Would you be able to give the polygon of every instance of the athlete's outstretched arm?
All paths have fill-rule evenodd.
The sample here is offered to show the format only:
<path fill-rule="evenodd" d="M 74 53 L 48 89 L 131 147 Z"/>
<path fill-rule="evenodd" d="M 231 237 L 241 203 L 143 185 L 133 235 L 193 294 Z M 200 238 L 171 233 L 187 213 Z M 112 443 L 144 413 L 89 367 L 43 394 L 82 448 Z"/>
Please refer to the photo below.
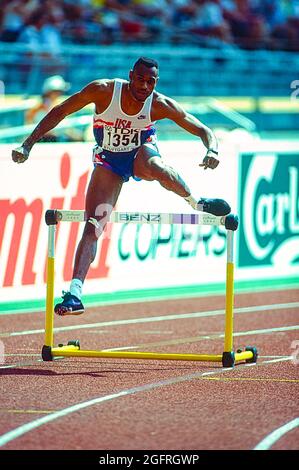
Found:
<path fill-rule="evenodd" d="M 67 116 L 81 109 L 85 106 L 95 101 L 95 96 L 99 97 L 99 93 L 103 92 L 105 86 L 104 81 L 98 81 L 96 82 L 92 82 L 85 87 L 80 91 L 74 94 L 60 104 L 52 108 L 49 112 L 39 123 L 20 147 L 12 151 L 12 158 L 15 162 L 20 163 L 24 162 L 28 157 L 32 146 L 48 132 L 54 128 Z"/>
<path fill-rule="evenodd" d="M 176 101 L 167 97 L 162 97 L 164 98 L 158 101 L 157 111 L 159 116 L 157 119 L 167 118 L 173 121 L 188 132 L 201 138 L 207 150 L 206 156 L 204 158 L 203 162 L 200 166 L 213 169 L 217 167 L 220 161 L 216 158 L 218 155 L 218 144 L 217 139 L 212 130 L 192 115 L 184 110 Z"/>

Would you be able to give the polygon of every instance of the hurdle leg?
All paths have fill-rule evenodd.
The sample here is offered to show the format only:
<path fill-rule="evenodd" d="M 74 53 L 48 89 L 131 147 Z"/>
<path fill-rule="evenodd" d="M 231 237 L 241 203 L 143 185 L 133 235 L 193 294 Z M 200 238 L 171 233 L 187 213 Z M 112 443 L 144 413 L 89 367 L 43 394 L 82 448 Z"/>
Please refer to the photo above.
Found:
<path fill-rule="evenodd" d="M 225 313 L 225 332 L 224 347 L 223 358 L 222 362 L 224 367 L 233 367 L 235 360 L 235 356 L 233 350 L 233 315 L 234 293 L 234 252 L 233 248 L 234 236 L 234 232 L 231 230 L 227 230 L 227 253 L 226 276 L 226 290 Z"/>
<path fill-rule="evenodd" d="M 53 346 L 53 338 L 54 316 L 54 280 L 55 258 L 55 233 L 56 225 L 48 225 L 48 246 L 47 269 L 47 280 L 46 303 L 45 332 L 45 342 L 42 351 L 42 357 L 44 361 L 52 360 L 51 350 Z"/>
<path fill-rule="evenodd" d="M 256 348 L 246 347 L 244 351 L 238 351 L 235 353 L 233 349 L 233 331 L 234 327 L 233 323 L 234 319 L 234 245 L 233 247 L 234 239 L 234 231 L 230 230 L 227 230 L 227 255 L 226 278 L 226 290 L 225 313 L 225 328 L 224 351 L 222 357 L 222 361 L 223 367 L 233 367 L 236 361 L 256 362 L 257 358 L 257 352 Z"/>

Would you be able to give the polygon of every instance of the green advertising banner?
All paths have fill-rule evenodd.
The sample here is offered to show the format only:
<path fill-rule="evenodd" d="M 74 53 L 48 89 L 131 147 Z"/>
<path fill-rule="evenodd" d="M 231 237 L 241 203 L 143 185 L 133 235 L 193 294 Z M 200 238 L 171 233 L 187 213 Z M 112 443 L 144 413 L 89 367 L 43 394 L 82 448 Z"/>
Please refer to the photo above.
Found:
<path fill-rule="evenodd" d="M 292 273 L 297 272 L 299 276 L 299 151 L 261 151 L 240 153 L 239 204 L 240 224 L 238 240 L 238 268 L 257 268 L 268 267 L 275 268 L 275 275 Z"/>

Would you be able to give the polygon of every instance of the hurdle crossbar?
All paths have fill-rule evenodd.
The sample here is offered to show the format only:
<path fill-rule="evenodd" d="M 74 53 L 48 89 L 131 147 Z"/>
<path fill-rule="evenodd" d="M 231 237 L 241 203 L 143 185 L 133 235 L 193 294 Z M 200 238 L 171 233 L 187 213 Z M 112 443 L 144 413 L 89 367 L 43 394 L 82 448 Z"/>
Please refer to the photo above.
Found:
<path fill-rule="evenodd" d="M 238 226 L 238 216 L 231 214 L 220 217 L 205 213 L 192 214 L 174 213 L 139 212 L 122 212 L 114 211 L 110 214 L 109 221 L 113 223 L 154 224 L 184 224 L 224 226 L 227 230 L 227 253 L 226 276 L 225 323 L 224 348 L 222 354 L 189 354 L 175 353 L 112 351 L 90 350 L 81 350 L 79 340 L 69 341 L 67 345 L 60 345 L 54 348 L 54 283 L 55 261 L 55 227 L 60 222 L 83 222 L 87 220 L 86 212 L 82 210 L 47 210 L 45 216 L 48 228 L 47 288 L 46 299 L 45 343 L 42 349 L 42 358 L 46 361 L 53 360 L 54 356 L 71 357 L 89 357 L 131 359 L 168 360 L 185 361 L 199 361 L 222 362 L 223 367 L 233 367 L 235 363 L 240 361 L 257 362 L 257 351 L 255 347 L 247 347 L 243 350 L 233 351 L 233 314 L 234 292 L 234 234 Z"/>
<path fill-rule="evenodd" d="M 221 225 L 225 225 L 228 216 L 219 217 L 206 213 L 191 214 L 173 213 L 137 212 L 121 212 L 113 211 L 108 220 L 113 223 L 159 224 L 178 224 L 213 225 L 217 226 Z M 50 211 L 46 216 L 48 221 L 63 222 L 85 222 L 88 218 L 85 211 L 81 210 L 57 210 L 54 214 Z M 228 219 L 232 221 L 232 217 L 236 220 L 236 216 L 232 216 Z"/>

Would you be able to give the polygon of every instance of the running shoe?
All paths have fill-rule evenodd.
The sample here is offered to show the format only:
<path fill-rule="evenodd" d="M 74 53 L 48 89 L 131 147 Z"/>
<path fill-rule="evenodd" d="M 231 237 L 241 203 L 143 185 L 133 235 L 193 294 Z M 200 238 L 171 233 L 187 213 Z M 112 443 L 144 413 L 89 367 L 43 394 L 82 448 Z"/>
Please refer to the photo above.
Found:
<path fill-rule="evenodd" d="M 229 214 L 231 210 L 230 206 L 229 205 L 225 200 L 221 199 L 215 199 L 201 198 L 198 202 L 199 210 L 212 214 L 216 216 L 224 216 Z"/>
<path fill-rule="evenodd" d="M 63 294 L 62 297 L 63 301 L 62 302 L 55 305 L 54 310 L 55 313 L 61 316 L 68 315 L 78 315 L 84 313 L 84 307 L 80 299 L 73 295 L 69 292 L 64 292 L 63 290 Z"/>

